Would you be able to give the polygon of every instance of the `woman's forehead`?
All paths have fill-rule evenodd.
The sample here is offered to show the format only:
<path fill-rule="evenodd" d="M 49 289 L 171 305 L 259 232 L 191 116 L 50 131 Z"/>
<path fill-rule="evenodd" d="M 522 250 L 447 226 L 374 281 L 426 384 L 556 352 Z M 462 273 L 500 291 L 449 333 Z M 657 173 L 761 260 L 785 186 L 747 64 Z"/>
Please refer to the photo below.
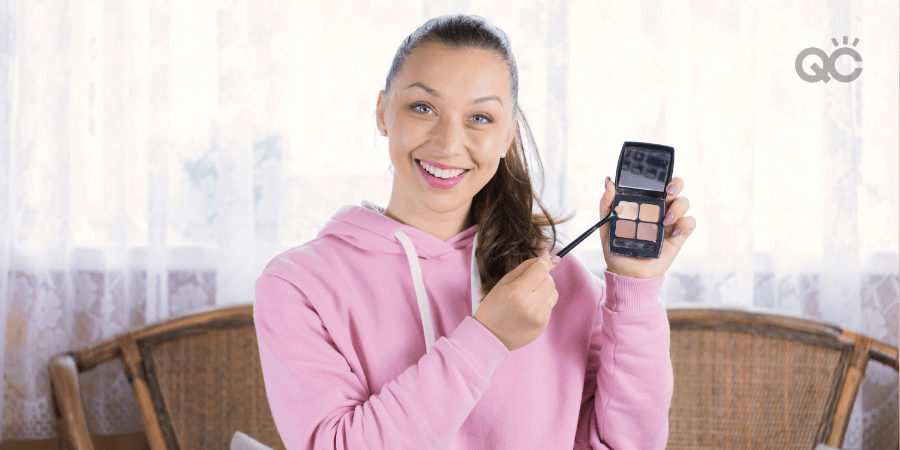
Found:
<path fill-rule="evenodd" d="M 425 87 L 429 94 L 439 96 L 452 93 L 456 95 L 471 95 L 474 99 L 492 95 L 500 97 L 508 106 L 511 89 L 509 67 L 504 59 L 496 51 L 472 47 L 452 47 L 445 44 L 427 43 L 414 49 L 408 56 L 396 80 L 395 89 L 402 91 Z"/>

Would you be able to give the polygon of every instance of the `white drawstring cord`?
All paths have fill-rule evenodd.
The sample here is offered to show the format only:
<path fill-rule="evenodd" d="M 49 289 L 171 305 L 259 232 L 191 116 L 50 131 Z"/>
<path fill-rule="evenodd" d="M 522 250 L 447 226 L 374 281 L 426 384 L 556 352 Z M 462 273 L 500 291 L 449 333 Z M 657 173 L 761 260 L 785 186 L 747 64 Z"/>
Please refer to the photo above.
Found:
<path fill-rule="evenodd" d="M 401 243 L 404 248 L 408 260 L 419 307 L 424 332 L 424 336 L 426 344 L 426 353 L 428 353 L 434 344 L 435 340 L 435 335 L 430 306 L 423 282 L 421 269 L 415 249 L 411 241 L 407 235 L 398 229 L 394 234 Z"/>

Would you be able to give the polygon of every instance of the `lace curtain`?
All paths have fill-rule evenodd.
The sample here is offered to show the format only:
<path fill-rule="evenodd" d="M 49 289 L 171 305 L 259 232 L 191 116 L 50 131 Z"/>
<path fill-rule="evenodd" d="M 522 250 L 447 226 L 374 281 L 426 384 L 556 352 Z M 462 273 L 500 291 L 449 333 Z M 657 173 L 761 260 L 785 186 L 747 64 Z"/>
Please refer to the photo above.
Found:
<path fill-rule="evenodd" d="M 676 147 L 675 173 L 683 178 L 698 228 L 667 275 L 662 295 L 667 304 L 689 303 L 767 309 L 819 319 L 898 345 L 898 299 L 898 5 L 896 1 L 610 2 L 575 0 L 480 2 L 427 0 L 336 2 L 217 0 L 0 0 L 0 275 L 0 373 L 0 440 L 55 437 L 47 365 L 50 356 L 108 338 L 128 329 L 202 307 L 252 302 L 254 280 L 273 255 L 312 239 L 327 219 L 343 205 L 369 200 L 386 207 L 391 183 L 386 141 L 374 132 L 374 106 L 397 44 L 428 17 L 451 12 L 477 13 L 500 25 L 511 38 L 520 69 L 522 105 L 533 128 L 545 169 L 544 198 L 555 211 L 577 211 L 576 219 L 561 226 L 564 240 L 572 239 L 597 220 L 597 205 L 605 175 L 613 176 L 623 140 L 658 142 Z M 844 448 L 888 448 L 898 440 L 898 382 L 895 373 L 872 362 L 863 382 Z M 82 376 L 90 429 L 99 435 L 142 430 L 128 385 L 114 361 Z M 804 48 L 817 47 L 830 54 L 845 35 L 864 59 L 837 58 L 836 71 L 847 75 L 859 64 L 863 74 L 853 82 L 806 83 L 795 72 L 795 59 Z M 598 274 L 604 267 L 599 238 L 592 237 L 573 252 Z"/>

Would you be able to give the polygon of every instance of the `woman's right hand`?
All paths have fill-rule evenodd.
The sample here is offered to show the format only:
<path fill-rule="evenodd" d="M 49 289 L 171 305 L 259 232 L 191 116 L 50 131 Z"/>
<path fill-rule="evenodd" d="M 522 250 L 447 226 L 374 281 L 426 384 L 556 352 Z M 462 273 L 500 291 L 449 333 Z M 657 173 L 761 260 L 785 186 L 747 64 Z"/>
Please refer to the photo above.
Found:
<path fill-rule="evenodd" d="M 490 331 L 511 351 L 529 344 L 541 334 L 549 323 L 551 312 L 558 299 L 558 293 L 549 272 L 555 265 L 550 261 L 550 254 L 526 260 L 502 278 L 482 301 L 473 317 Z"/>

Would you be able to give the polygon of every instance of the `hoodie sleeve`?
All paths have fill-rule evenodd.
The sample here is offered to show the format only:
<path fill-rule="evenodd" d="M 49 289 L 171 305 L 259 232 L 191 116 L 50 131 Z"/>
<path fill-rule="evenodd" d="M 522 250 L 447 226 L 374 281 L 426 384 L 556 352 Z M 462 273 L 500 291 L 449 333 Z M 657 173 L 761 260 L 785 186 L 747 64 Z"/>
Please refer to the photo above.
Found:
<path fill-rule="evenodd" d="M 673 374 L 669 351 L 670 347 L 670 332 L 665 306 L 657 299 L 664 276 L 647 279 L 638 279 L 616 275 L 606 271 L 606 299 L 599 304 L 592 334 L 590 350 L 593 358 L 600 360 L 596 376 L 596 391 L 588 423 L 590 448 L 596 450 L 665 449 L 668 436 L 668 415 L 673 389 Z"/>
<path fill-rule="evenodd" d="M 300 289 L 278 276 L 264 273 L 257 282 L 254 315 L 263 374 L 272 416 L 287 449 L 407 449 L 446 448 L 490 385 L 490 376 L 499 365 L 509 357 L 510 352 L 494 335 L 471 316 L 466 317 L 451 335 L 437 340 L 431 350 L 396 379 L 384 386 L 379 394 L 370 396 L 362 375 L 354 373 L 332 339 L 313 305 Z"/>

